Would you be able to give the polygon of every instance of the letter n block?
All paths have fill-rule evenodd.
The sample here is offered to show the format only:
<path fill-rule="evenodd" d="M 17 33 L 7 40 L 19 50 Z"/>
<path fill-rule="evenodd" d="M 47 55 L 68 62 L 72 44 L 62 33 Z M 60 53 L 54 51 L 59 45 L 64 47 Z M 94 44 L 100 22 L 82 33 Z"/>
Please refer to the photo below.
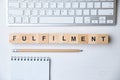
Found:
<path fill-rule="evenodd" d="M 79 44 L 88 44 L 88 34 L 79 34 L 78 37 L 79 42 L 78 40 Z"/>
<path fill-rule="evenodd" d="M 98 44 L 98 39 L 99 41 L 98 37 L 98 34 L 89 34 L 88 37 L 88 44 Z"/>

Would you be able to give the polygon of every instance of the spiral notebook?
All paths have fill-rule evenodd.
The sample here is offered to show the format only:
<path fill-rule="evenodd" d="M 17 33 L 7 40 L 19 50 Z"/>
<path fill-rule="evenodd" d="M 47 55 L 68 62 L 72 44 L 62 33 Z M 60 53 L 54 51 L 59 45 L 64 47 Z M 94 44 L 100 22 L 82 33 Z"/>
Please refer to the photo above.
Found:
<path fill-rule="evenodd" d="M 49 80 L 50 76 L 49 77 L 50 73 L 49 75 L 50 71 L 49 73 L 50 69 L 49 71 L 50 65 L 49 67 L 50 63 L 50 58 L 46 57 L 26 57 L 16 56 L 12 56 L 11 59 L 11 80 Z"/>

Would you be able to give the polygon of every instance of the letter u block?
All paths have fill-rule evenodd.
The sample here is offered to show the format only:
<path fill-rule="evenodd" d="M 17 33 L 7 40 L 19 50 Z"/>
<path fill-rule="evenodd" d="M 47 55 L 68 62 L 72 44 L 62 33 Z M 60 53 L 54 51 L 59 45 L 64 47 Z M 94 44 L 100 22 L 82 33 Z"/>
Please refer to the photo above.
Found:
<path fill-rule="evenodd" d="M 24 34 L 19 34 L 19 39 L 20 43 L 23 43 L 28 44 L 29 42 L 29 34 L 22 33 Z"/>

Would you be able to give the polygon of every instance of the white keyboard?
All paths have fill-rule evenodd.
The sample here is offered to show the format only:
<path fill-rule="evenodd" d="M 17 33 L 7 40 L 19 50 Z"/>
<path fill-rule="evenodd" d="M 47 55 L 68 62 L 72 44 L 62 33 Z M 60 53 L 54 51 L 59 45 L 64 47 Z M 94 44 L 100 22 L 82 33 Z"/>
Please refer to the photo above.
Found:
<path fill-rule="evenodd" d="M 116 23 L 116 5 L 117 0 L 8 0 L 8 25 L 11 26 L 95 26 L 93 25 L 98 26 L 115 25 Z"/>

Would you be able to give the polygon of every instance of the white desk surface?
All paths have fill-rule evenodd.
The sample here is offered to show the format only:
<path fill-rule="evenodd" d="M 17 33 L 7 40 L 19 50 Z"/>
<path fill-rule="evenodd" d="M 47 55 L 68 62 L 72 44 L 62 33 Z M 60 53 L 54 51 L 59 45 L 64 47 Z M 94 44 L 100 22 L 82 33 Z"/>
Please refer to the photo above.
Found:
<path fill-rule="evenodd" d="M 10 80 L 10 56 L 13 55 L 20 55 L 33 56 L 31 55 L 38 56 L 47 56 L 51 57 L 52 62 L 51 63 L 51 80 L 120 80 L 120 1 L 118 0 L 119 1 L 118 16 L 118 22 L 116 26 L 108 27 L 84 27 L 40 27 L 24 27 L 26 28 L 18 27 L 8 27 L 6 24 L 6 15 L 5 11 L 6 7 L 6 0 L 0 0 L 0 44 L 0 80 Z M 16 32 L 23 32 L 38 33 L 36 32 L 43 33 L 105 33 L 110 35 L 111 36 L 111 40 L 110 44 L 106 45 L 67 45 L 63 44 L 59 45 L 19 45 L 13 45 L 8 42 L 9 40 L 9 34 Z M 85 50 L 81 53 L 36 53 L 26 53 L 12 53 L 11 50 L 15 48 L 64 48 L 77 49 L 81 49 Z"/>

